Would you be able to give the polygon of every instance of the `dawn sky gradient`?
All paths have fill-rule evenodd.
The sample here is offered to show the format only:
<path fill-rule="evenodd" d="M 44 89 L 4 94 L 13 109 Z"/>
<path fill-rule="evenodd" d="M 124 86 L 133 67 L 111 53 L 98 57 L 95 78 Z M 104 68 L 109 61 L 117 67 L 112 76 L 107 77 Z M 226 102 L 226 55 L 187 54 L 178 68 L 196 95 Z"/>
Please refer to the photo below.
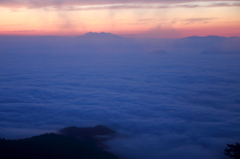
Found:
<path fill-rule="evenodd" d="M 0 35 L 51 35 L 78 36 L 90 31 L 95 32 L 109 32 L 127 37 L 140 37 L 163 38 L 178 38 L 190 36 L 201 36 L 214 35 L 230 37 L 231 36 L 240 36 L 240 1 L 230 1 L 226 0 L 222 1 L 211 0 L 207 1 L 193 0 L 116 0 L 31 0 L 0 0 Z"/>

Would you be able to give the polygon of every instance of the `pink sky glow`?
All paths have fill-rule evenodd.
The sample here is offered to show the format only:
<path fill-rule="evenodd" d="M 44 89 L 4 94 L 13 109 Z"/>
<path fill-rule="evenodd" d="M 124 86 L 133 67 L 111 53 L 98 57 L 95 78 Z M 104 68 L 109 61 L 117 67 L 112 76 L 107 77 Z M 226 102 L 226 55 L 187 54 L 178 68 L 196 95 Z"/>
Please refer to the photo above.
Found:
<path fill-rule="evenodd" d="M 81 1 L 75 0 L 53 0 L 49 1 L 45 0 L 37 0 L 33 1 L 29 0 L 22 1 L 6 0 L 0 0 L 0 35 L 48 35 L 71 36 L 78 36 L 90 31 L 95 32 L 109 32 L 126 37 L 159 38 L 178 38 L 190 36 L 202 36 L 213 35 L 230 37 L 231 36 L 240 36 L 240 1 L 220 1 L 212 0 L 208 1 L 188 0 L 152 0 L 148 1 L 144 0 L 98 0 Z"/>

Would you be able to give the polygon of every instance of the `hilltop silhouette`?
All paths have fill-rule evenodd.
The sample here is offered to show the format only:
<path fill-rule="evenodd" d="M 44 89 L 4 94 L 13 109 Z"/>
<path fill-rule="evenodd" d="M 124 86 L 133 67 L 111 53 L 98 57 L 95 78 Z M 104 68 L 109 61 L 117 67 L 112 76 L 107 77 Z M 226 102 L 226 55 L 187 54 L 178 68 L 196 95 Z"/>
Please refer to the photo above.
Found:
<path fill-rule="evenodd" d="M 97 126 L 93 128 L 83 128 L 71 127 L 62 129 L 61 132 L 65 135 L 50 133 L 41 135 L 23 139 L 16 140 L 12 140 L 0 139 L 0 158 L 5 159 L 3 158 L 14 159 L 118 159 L 118 157 L 104 150 L 98 145 L 95 143 L 101 143 L 100 140 L 97 140 L 96 136 L 100 136 L 112 134 L 117 133 L 103 126 Z"/>
<path fill-rule="evenodd" d="M 104 148 L 106 146 L 101 142 L 109 139 L 115 135 L 116 135 L 116 132 L 106 127 L 101 125 L 98 125 L 92 128 L 92 127 L 79 128 L 74 126 L 72 127 L 68 127 L 60 130 L 59 133 L 65 136 L 73 138 L 78 139 L 84 142 L 91 143 L 91 144 L 96 146 L 100 148 Z"/>

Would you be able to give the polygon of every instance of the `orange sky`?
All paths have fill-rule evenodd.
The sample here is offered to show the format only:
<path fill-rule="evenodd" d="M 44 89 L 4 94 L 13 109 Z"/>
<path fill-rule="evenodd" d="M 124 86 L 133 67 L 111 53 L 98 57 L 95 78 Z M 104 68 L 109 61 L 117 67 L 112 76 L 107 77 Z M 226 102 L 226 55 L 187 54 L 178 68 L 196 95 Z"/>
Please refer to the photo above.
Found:
<path fill-rule="evenodd" d="M 143 1 L 134 0 L 123 3 L 111 4 L 111 0 L 101 1 L 108 4 L 94 4 L 94 2 L 96 1 L 91 1 L 93 4 L 85 4 L 72 3 L 77 1 L 72 0 L 71 3 L 62 4 L 62 5 L 43 3 L 39 6 L 33 5 L 30 0 L 29 3 L 23 3 L 21 4 L 11 0 L 0 0 L 0 35 L 53 35 L 76 36 L 83 34 L 90 31 L 95 32 L 109 32 L 127 37 L 141 37 L 164 38 L 175 38 L 191 36 L 205 36 L 209 35 L 228 36 L 240 36 L 240 1 L 204 1 L 206 2 L 190 1 L 172 0 L 172 3 L 164 3 L 164 0 L 154 1 L 151 3 L 146 3 Z M 58 2 L 56 0 L 50 2 Z"/>

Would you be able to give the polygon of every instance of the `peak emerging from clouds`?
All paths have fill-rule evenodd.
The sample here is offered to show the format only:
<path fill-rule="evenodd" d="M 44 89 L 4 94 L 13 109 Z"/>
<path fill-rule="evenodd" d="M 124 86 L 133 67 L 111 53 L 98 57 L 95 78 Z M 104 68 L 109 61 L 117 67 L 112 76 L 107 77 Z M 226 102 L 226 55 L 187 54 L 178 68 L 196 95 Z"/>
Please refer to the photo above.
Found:
<path fill-rule="evenodd" d="M 95 32 L 89 32 L 81 36 L 78 37 L 80 37 L 90 39 L 94 39 L 92 40 L 97 39 L 121 39 L 123 38 L 117 35 L 115 35 L 111 33 L 107 33 L 103 32 L 99 33 Z"/>

